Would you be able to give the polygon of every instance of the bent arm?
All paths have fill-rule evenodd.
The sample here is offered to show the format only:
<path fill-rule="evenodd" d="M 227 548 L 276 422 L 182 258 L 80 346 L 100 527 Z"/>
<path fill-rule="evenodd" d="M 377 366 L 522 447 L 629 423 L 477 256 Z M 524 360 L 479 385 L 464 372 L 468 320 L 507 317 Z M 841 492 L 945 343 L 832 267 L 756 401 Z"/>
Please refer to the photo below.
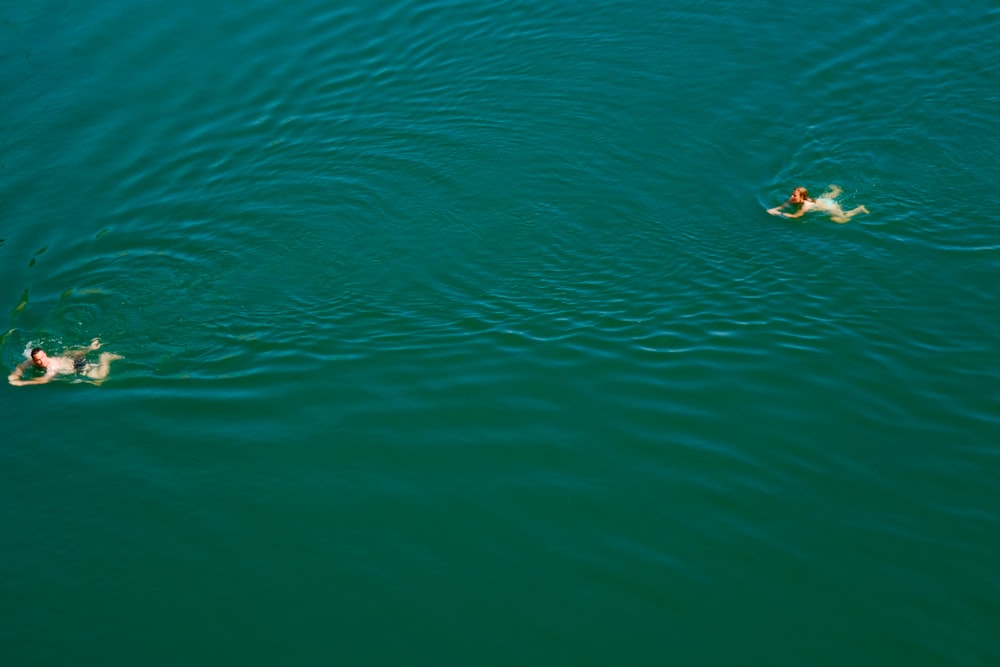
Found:
<path fill-rule="evenodd" d="M 55 375 L 54 373 L 48 374 L 29 380 L 21 380 L 17 382 L 17 386 L 34 385 L 43 384 L 47 383 L 51 381 Z"/>
<path fill-rule="evenodd" d="M 797 218 L 802 216 L 806 212 L 805 207 L 798 209 L 798 211 L 790 214 L 786 213 L 781 213 L 781 215 L 787 218 Z"/>
<path fill-rule="evenodd" d="M 27 362 L 22 362 L 21 364 L 17 365 L 14 369 L 8 376 L 8 382 L 13 385 L 16 386 L 20 385 L 22 382 L 20 378 L 27 366 Z"/>
<path fill-rule="evenodd" d="M 44 384 L 49 382 L 54 378 L 56 374 L 54 369 L 48 369 L 44 375 L 39 377 L 28 380 L 19 379 L 23 373 L 32 362 L 28 361 L 18 365 L 12 373 L 8 377 L 8 382 L 14 386 L 21 386 L 39 384 Z"/>

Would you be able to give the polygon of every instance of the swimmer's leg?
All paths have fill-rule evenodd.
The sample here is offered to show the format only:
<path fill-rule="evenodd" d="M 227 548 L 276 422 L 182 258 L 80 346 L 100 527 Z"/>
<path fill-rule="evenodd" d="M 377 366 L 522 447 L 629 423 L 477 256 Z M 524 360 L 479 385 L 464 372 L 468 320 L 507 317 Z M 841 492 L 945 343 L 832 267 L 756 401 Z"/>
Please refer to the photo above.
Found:
<path fill-rule="evenodd" d="M 832 200 L 829 200 L 829 204 L 827 211 L 833 220 L 837 222 L 843 222 L 849 219 L 850 215 L 844 212 L 841 206 L 836 202 Z"/>
<path fill-rule="evenodd" d="M 85 375 L 99 384 L 105 380 L 109 373 L 111 361 L 124 358 L 116 354 L 106 352 L 101 354 L 96 365 L 90 365 Z"/>
<path fill-rule="evenodd" d="M 869 214 L 870 212 L 865 206 L 861 205 L 847 212 L 840 211 L 840 215 L 832 215 L 831 218 L 834 222 L 840 223 L 844 223 L 846 222 L 859 213 Z"/>
<path fill-rule="evenodd" d="M 822 194 L 821 197 L 824 198 L 834 199 L 842 193 L 842 189 L 838 186 L 834 184 L 828 186 L 827 191 Z"/>
<path fill-rule="evenodd" d="M 86 356 L 88 352 L 99 349 L 101 345 L 99 338 L 94 337 L 88 345 L 89 346 L 68 349 L 65 354 L 74 358 L 74 361 L 79 358 Z"/>

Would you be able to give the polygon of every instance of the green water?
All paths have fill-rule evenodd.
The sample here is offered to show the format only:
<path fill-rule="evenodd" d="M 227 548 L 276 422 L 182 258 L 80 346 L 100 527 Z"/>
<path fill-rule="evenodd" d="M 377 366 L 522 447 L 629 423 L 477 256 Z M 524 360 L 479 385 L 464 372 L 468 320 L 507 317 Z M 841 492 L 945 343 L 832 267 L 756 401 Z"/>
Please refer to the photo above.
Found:
<path fill-rule="evenodd" d="M 0 665 L 998 665 L 1000 612 L 1000 426 L 997 202 L 1000 11 L 992 2 L 707 3 L 509 2 L 56 2 L 27 0 L 0 12 L 0 357 L 10 370 L 36 345 L 55 353 L 100 335 L 106 350 L 124 355 L 101 387 L 64 377 L 43 387 L 0 387 L 0 600 Z M 816 213 L 792 221 L 765 214 L 799 184 L 818 194 L 831 182 L 843 187 L 842 203 L 872 210 L 841 226 Z"/>

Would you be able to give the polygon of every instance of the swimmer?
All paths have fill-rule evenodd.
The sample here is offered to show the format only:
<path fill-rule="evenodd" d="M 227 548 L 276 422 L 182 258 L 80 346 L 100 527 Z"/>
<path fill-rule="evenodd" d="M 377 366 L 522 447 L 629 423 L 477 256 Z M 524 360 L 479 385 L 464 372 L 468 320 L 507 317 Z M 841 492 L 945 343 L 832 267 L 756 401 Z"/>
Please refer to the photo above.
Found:
<path fill-rule="evenodd" d="M 89 363 L 86 358 L 87 353 L 100 348 L 99 338 L 94 338 L 88 347 L 72 350 L 65 356 L 49 357 L 41 347 L 32 348 L 29 359 L 17 366 L 8 376 L 9 384 L 16 386 L 22 386 L 47 383 L 59 375 L 75 375 L 92 380 L 99 385 L 108 375 L 111 361 L 124 358 L 119 355 L 105 352 L 100 355 L 97 363 Z M 22 380 L 21 377 L 30 367 L 45 371 L 43 375 L 27 380 Z"/>
<path fill-rule="evenodd" d="M 843 191 L 838 185 L 830 185 L 828 190 L 816 199 L 809 198 L 807 189 L 803 187 L 796 187 L 789 198 L 782 204 L 767 211 L 770 215 L 778 215 L 788 218 L 797 218 L 809 211 L 818 211 L 828 213 L 833 221 L 839 223 L 844 223 L 859 213 L 869 214 L 869 210 L 863 205 L 846 212 L 841 207 L 836 198 Z M 795 206 L 799 208 L 793 213 L 783 213 L 782 209 L 789 206 Z"/>

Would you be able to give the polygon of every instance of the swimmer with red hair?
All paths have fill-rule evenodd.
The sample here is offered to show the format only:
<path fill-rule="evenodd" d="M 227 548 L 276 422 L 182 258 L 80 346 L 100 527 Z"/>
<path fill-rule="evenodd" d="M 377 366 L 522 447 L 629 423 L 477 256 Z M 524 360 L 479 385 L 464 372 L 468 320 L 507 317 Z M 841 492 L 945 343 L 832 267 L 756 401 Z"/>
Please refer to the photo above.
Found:
<path fill-rule="evenodd" d="M 869 214 L 869 210 L 863 205 L 845 212 L 835 198 L 843 191 L 838 185 L 832 185 L 819 198 L 813 199 L 809 198 L 807 188 L 799 186 L 795 188 L 789 198 L 782 204 L 767 211 L 770 215 L 778 215 L 788 218 L 798 218 L 810 211 L 824 212 L 830 215 L 831 220 L 838 223 L 845 223 L 859 213 Z M 786 213 L 781 210 L 787 207 L 795 207 L 794 213 Z"/>

